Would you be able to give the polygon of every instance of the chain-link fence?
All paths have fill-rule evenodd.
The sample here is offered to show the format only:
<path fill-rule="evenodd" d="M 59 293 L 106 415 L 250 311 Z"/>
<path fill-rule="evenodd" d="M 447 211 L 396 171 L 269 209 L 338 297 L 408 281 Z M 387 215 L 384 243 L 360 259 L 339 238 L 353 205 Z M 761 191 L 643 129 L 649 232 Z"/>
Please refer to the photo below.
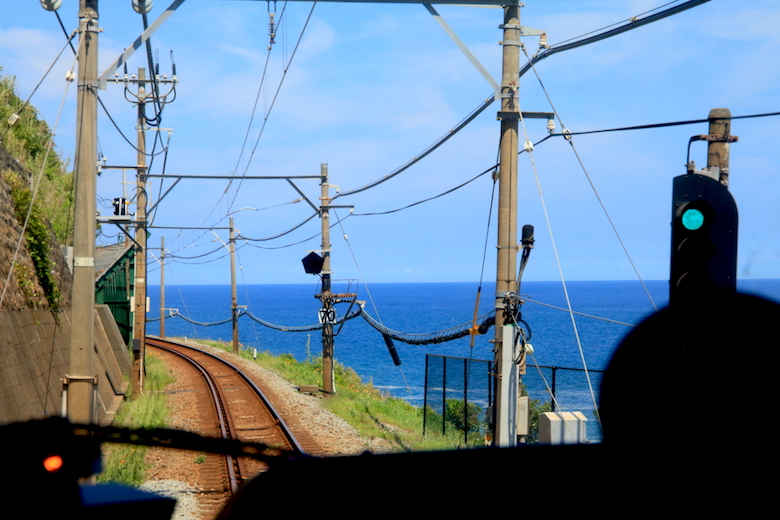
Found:
<path fill-rule="evenodd" d="M 568 368 L 554 367 L 538 367 L 528 366 L 526 374 L 522 376 L 522 383 L 529 397 L 542 403 L 550 403 L 552 411 L 581 411 L 587 418 L 587 437 L 589 442 L 600 442 L 602 438 L 601 426 L 595 414 L 596 402 L 598 404 L 601 381 L 604 371 L 598 370 L 588 370 Z M 555 398 L 551 400 L 550 391 Z M 593 390 L 593 398 L 590 390 L 591 386 Z M 588 382 L 588 375 L 590 379 L 590 386 Z"/>
<path fill-rule="evenodd" d="M 426 354 L 423 433 L 427 431 L 439 431 L 445 435 L 449 429 L 455 429 L 463 434 L 465 443 L 469 443 L 469 434 L 473 442 L 482 436 L 485 423 L 485 411 L 493 402 L 493 385 L 491 376 L 493 363 L 489 361 Z"/>
<path fill-rule="evenodd" d="M 427 354 L 426 358 L 423 431 L 440 431 L 443 435 L 450 429 L 456 429 L 464 434 L 464 441 L 469 441 L 469 435 L 483 434 L 486 410 L 493 405 L 494 394 L 493 363 L 489 361 Z M 529 367 L 526 374 L 522 376 L 522 385 L 529 396 L 534 402 L 532 408 L 538 411 L 547 404 L 552 411 L 580 411 L 588 418 L 587 433 L 589 442 L 600 442 L 602 438 L 601 428 L 595 413 L 603 371 L 578 369 L 555 367 Z"/>

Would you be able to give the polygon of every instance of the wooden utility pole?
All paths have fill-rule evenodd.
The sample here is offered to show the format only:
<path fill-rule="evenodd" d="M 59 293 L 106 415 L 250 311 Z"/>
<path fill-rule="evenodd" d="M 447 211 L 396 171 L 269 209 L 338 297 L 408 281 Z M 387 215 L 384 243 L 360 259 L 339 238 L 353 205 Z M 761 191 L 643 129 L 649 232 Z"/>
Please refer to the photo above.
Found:
<path fill-rule="evenodd" d="M 229 247 L 231 262 L 231 294 L 232 302 L 231 306 L 232 326 L 232 340 L 234 353 L 239 354 L 239 349 L 238 314 L 237 295 L 236 276 L 235 253 L 235 233 L 233 216 L 229 220 L 230 233 L 229 238 Z"/>
<path fill-rule="evenodd" d="M 94 392 L 98 381 L 93 367 L 95 282 L 94 269 L 96 219 L 97 133 L 97 116 L 98 6 L 98 0 L 79 0 L 79 31 L 77 115 L 76 182 L 73 251 L 72 320 L 69 369 L 63 380 L 66 396 L 67 418 L 74 423 L 96 423 Z"/>
<path fill-rule="evenodd" d="M 143 391 L 145 371 L 146 296 L 147 295 L 146 284 L 147 267 L 146 258 L 147 251 L 146 210 L 147 201 L 146 184 L 146 148 L 145 129 L 146 121 L 145 112 L 146 92 L 145 85 L 146 79 L 145 68 L 139 66 L 138 73 L 138 82 L 137 103 L 138 107 L 137 128 L 137 203 L 135 240 L 137 244 L 135 255 L 135 284 L 134 299 L 135 303 L 134 314 L 134 337 L 138 344 L 138 349 L 134 349 L 134 362 L 133 399 L 139 397 Z"/>
<path fill-rule="evenodd" d="M 161 246 L 160 267 L 161 271 L 160 280 L 160 337 L 165 338 L 165 262 L 165 251 L 164 236 L 161 236 Z"/>
<path fill-rule="evenodd" d="M 322 287 L 320 298 L 322 303 L 322 319 L 323 323 L 322 332 L 323 358 L 323 390 L 327 393 L 336 394 L 334 365 L 333 310 L 333 300 L 331 286 L 331 279 L 329 207 L 330 203 L 328 176 L 328 163 L 321 163 L 321 190 L 320 205 L 322 233 L 322 240 L 321 245 L 323 260 L 323 265 L 321 273 Z"/>
<path fill-rule="evenodd" d="M 503 57 L 501 91 L 501 107 L 497 117 L 501 120 L 501 135 L 500 140 L 497 263 L 495 304 L 496 316 L 494 347 L 496 372 L 495 376 L 496 388 L 494 444 L 504 446 L 516 445 L 516 402 L 518 382 L 517 371 L 513 361 L 514 336 L 513 317 L 517 307 L 516 284 L 517 233 L 518 127 L 520 113 L 519 100 L 520 13 L 519 6 L 506 6 L 504 10 L 503 39 Z"/>

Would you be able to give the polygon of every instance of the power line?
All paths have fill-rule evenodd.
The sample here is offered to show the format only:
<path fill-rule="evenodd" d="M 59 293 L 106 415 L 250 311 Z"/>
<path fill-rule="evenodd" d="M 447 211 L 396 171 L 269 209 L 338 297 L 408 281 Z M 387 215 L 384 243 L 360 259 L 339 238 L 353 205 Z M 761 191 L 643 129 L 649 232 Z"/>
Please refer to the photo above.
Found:
<path fill-rule="evenodd" d="M 652 15 L 643 18 L 639 18 L 640 15 L 631 18 L 617 28 L 569 43 L 552 46 L 545 50 L 536 54 L 519 71 L 520 78 L 536 63 L 556 53 L 562 52 L 600 41 L 623 33 L 645 25 L 679 13 L 710 1 L 711 0 L 689 0 L 683 4 L 673 7 Z"/>
<path fill-rule="evenodd" d="M 246 175 L 262 136 L 269 117 L 275 105 L 277 99 L 285 80 L 290 67 L 310 21 L 314 10 L 318 2 L 315 0 L 313 4 L 289 59 L 283 71 L 283 73 L 264 119 L 258 135 L 249 157 L 243 174 Z M 240 181 L 232 201 L 228 207 L 228 212 L 231 209 L 241 187 L 243 181 Z"/>
<path fill-rule="evenodd" d="M 674 0 L 654 8 L 623 20 L 605 26 L 571 38 L 553 44 L 552 47 L 557 47 L 569 42 L 581 39 L 589 35 L 597 33 L 623 23 L 633 23 L 638 17 L 658 10 L 669 5 L 679 2 L 680 0 Z"/>
<path fill-rule="evenodd" d="M 469 184 L 484 175 L 496 169 L 496 166 L 492 166 L 466 181 L 450 189 L 431 197 L 415 202 L 403 207 L 382 212 L 362 213 L 353 213 L 352 216 L 367 216 L 384 215 L 398 212 L 439 198 L 449 194 Z"/>
<path fill-rule="evenodd" d="M 694 120 L 688 120 L 649 124 L 603 129 L 575 132 L 565 131 L 562 133 L 557 133 L 551 134 L 551 136 L 558 137 L 614 132 L 637 130 L 661 128 L 697 124 L 708 123 L 710 119 L 696 119 Z M 725 117 L 719 119 L 728 119 L 732 120 L 778 116 L 780 115 L 780 111 L 776 112 L 772 112 L 737 116 Z"/>

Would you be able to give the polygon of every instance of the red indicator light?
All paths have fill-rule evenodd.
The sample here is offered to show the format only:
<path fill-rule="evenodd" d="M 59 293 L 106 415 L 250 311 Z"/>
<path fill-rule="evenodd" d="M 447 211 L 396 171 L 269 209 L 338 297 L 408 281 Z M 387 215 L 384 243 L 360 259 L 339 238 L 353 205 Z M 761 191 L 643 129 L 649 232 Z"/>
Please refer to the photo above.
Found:
<path fill-rule="evenodd" d="M 63 465 L 63 461 L 61 457 L 57 455 L 50 455 L 43 460 L 43 465 L 47 472 L 51 473 L 55 473 L 61 469 Z"/>

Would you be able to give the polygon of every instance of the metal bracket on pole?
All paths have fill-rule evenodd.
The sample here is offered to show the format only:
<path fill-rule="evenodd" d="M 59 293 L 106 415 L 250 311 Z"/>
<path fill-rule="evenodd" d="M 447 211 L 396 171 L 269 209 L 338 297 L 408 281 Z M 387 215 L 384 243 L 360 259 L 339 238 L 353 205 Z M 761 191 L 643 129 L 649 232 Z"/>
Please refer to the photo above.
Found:
<path fill-rule="evenodd" d="M 177 178 L 173 183 L 160 197 L 157 202 L 150 207 L 148 211 L 148 213 L 152 213 L 155 209 L 162 201 L 181 180 L 181 178 Z"/>
<path fill-rule="evenodd" d="M 319 213 L 320 209 L 312 203 L 306 195 L 288 178 L 286 179 L 291 186 L 292 186 L 305 201 L 313 208 L 315 212 Z"/>
<path fill-rule="evenodd" d="M 61 413 L 62 417 L 68 417 L 68 389 L 71 382 L 91 382 L 93 386 L 93 417 L 97 420 L 97 405 L 99 397 L 98 392 L 99 375 L 87 376 L 73 376 L 65 374 L 61 381 L 63 386 L 62 393 L 62 406 Z"/>
<path fill-rule="evenodd" d="M 461 40 L 431 4 L 425 3 L 424 5 L 429 12 L 474 66 L 493 88 L 496 95 L 500 95 L 500 86 Z"/>
<path fill-rule="evenodd" d="M 132 236 L 117 222 L 108 222 L 115 224 L 129 240 L 130 240 L 139 248 L 141 248 L 141 245 L 135 240 L 133 236 Z M 135 223 L 133 222 L 127 222 L 130 223 Z"/>

